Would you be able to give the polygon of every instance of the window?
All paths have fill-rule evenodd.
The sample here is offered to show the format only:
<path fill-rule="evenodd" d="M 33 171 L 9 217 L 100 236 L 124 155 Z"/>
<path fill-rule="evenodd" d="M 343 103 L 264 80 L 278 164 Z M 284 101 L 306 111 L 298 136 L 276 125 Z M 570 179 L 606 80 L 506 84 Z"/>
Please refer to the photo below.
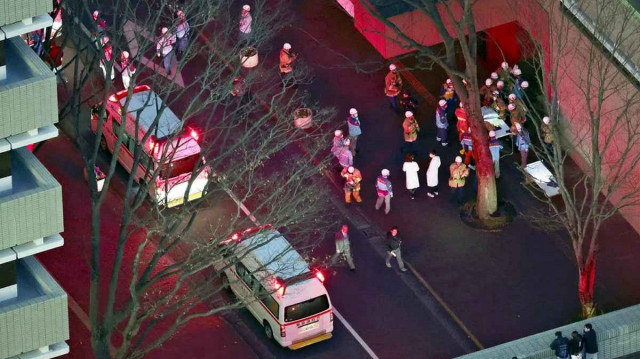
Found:
<path fill-rule="evenodd" d="M 130 145 L 130 141 L 131 141 L 125 130 L 121 135 L 122 139 L 122 146 L 127 149 Z M 115 118 L 112 117 L 112 127 L 114 135 L 114 136 L 118 136 L 118 132 L 120 129 L 121 125 L 117 122 Z M 133 153 L 132 150 L 131 153 Z"/>
<path fill-rule="evenodd" d="M 243 264 L 239 263 L 236 266 L 238 275 L 239 275 L 243 282 L 247 284 L 248 287 L 252 289 L 254 288 L 255 280 L 251 274 L 248 270 Z"/>
<path fill-rule="evenodd" d="M 260 285 L 259 290 L 259 294 L 261 302 L 263 303 L 276 318 L 279 318 L 279 305 L 275 299 L 273 298 L 272 294 L 267 291 L 262 285 Z"/>
<path fill-rule="evenodd" d="M 185 174 L 191 173 L 196 165 L 201 158 L 198 153 L 190 156 L 176 160 L 170 160 L 164 163 L 160 175 L 161 178 L 166 180 L 175 177 Z"/>
<path fill-rule="evenodd" d="M 285 322 L 289 322 L 294 321 L 308 317 L 317 314 L 326 310 L 329 308 L 329 302 L 326 294 L 318 297 L 293 305 L 285 307 Z"/>

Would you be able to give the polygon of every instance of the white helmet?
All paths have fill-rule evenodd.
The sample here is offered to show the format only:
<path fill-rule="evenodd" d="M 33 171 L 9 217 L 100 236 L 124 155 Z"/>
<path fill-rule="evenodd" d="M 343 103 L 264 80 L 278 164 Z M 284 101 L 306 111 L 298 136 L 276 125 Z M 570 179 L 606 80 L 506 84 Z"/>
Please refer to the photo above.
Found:
<path fill-rule="evenodd" d="M 392 70 L 396 70 L 396 65 L 394 64 L 390 64 L 389 66 L 389 70 L 394 71 Z"/>
<path fill-rule="evenodd" d="M 348 173 L 354 173 L 355 169 L 353 166 L 349 166 L 347 169 Z"/>
<path fill-rule="evenodd" d="M 381 172 L 382 176 L 386 176 L 385 177 L 390 175 L 390 171 L 387 169 L 383 169 Z"/>
<path fill-rule="evenodd" d="M 508 64 L 507 62 L 502 62 L 501 64 L 501 68 L 505 70 L 507 69 L 509 65 Z"/>
<path fill-rule="evenodd" d="M 499 95 L 499 91 L 498 90 L 494 90 L 493 93 L 494 96 L 498 96 Z"/>
<path fill-rule="evenodd" d="M 343 135 L 343 134 L 342 130 L 335 130 L 334 135 L 335 137 L 339 137 Z"/>
<path fill-rule="evenodd" d="M 110 40 L 109 37 L 105 36 L 101 39 L 103 45 L 107 44 Z"/>
<path fill-rule="evenodd" d="M 462 158 L 460 156 L 456 156 L 455 158 L 455 162 L 458 163 L 462 163 Z"/>
<path fill-rule="evenodd" d="M 94 18 L 94 19 L 98 17 L 99 16 L 99 12 L 100 11 L 96 10 L 95 11 L 94 10 L 92 14 Z"/>
<path fill-rule="evenodd" d="M 354 115 L 358 113 L 356 109 L 355 108 L 351 108 L 349 111 L 350 115 Z"/>
<path fill-rule="evenodd" d="M 452 84 L 452 80 L 449 78 L 447 78 L 446 83 L 448 84 Z"/>
<path fill-rule="evenodd" d="M 518 68 L 514 68 L 513 73 L 513 74 L 517 76 L 521 75 L 521 70 Z"/>
<path fill-rule="evenodd" d="M 184 17 L 185 15 L 185 14 L 182 10 L 178 10 L 176 14 L 179 17 Z"/>
<path fill-rule="evenodd" d="M 491 86 L 493 83 L 494 82 L 490 79 L 486 79 L 485 81 L 485 85 L 487 86 Z"/>
<path fill-rule="evenodd" d="M 514 104 L 510 103 L 508 106 L 508 110 L 511 111 L 515 110 L 516 106 Z"/>
<path fill-rule="evenodd" d="M 285 43 L 284 42 L 283 49 L 288 50 L 292 48 L 290 47 L 292 47 L 290 43 Z"/>
<path fill-rule="evenodd" d="M 122 56 L 124 59 L 128 59 L 130 55 L 128 51 L 124 51 L 122 52 Z"/>
<path fill-rule="evenodd" d="M 521 88 L 525 89 L 529 87 L 529 83 L 527 81 L 523 81 L 521 84 Z"/>
<path fill-rule="evenodd" d="M 489 137 L 495 137 L 496 135 L 495 131 L 494 130 L 490 130 L 489 133 Z"/>
<path fill-rule="evenodd" d="M 512 93 L 508 96 L 509 100 L 510 100 L 512 101 L 516 99 L 516 95 L 513 93 Z"/>
<path fill-rule="evenodd" d="M 463 102 L 460 102 L 459 105 L 460 108 L 464 108 Z"/>
<path fill-rule="evenodd" d="M 542 120 L 544 124 L 547 124 L 547 126 L 550 122 L 550 118 L 548 116 L 544 116 Z"/>
<path fill-rule="evenodd" d="M 168 28 L 167 27 L 163 27 L 161 30 L 161 34 L 163 34 L 163 35 L 167 33 L 168 32 Z"/>
<path fill-rule="evenodd" d="M 495 80 L 498 79 L 498 74 L 496 72 L 492 72 L 490 76 L 491 78 L 491 79 Z"/>
<path fill-rule="evenodd" d="M 408 111 L 405 112 L 405 117 L 413 117 L 414 114 L 412 113 L 414 112 Z"/>
<path fill-rule="evenodd" d="M 504 86 L 504 82 L 501 80 L 497 81 L 497 85 L 496 83 L 497 88 L 502 89 Z"/>
<path fill-rule="evenodd" d="M 516 123 L 515 126 L 517 130 L 521 130 L 522 128 L 522 127 L 520 123 Z"/>
<path fill-rule="evenodd" d="M 446 100 L 442 99 L 438 101 L 438 103 L 440 107 L 444 107 L 447 103 Z"/>
<path fill-rule="evenodd" d="M 243 5 L 242 9 L 245 11 L 250 11 L 251 8 L 250 5 L 246 4 L 244 5 Z"/>

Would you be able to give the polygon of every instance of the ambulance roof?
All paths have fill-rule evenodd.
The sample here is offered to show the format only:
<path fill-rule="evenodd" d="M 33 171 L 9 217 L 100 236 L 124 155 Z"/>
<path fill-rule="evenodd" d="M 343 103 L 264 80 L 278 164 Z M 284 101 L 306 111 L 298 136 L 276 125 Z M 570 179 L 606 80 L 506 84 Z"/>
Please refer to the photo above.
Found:
<path fill-rule="evenodd" d="M 133 94 L 129 103 L 128 112 L 137 117 L 139 125 L 146 133 L 149 129 L 158 115 L 158 111 L 161 107 L 163 103 L 162 99 L 152 91 L 141 91 Z M 181 122 L 168 106 L 163 110 L 158 122 L 156 138 L 163 138 L 173 134 L 181 129 Z M 126 96 L 120 99 L 121 106 L 125 106 Z"/>
<path fill-rule="evenodd" d="M 247 268 L 251 271 L 255 271 L 260 269 L 264 269 L 270 274 L 285 280 L 310 271 L 307 263 L 282 235 L 277 231 L 265 231 L 257 234 L 238 243 L 239 246 L 246 250 L 252 250 L 252 254 L 257 263 L 256 268 Z"/>

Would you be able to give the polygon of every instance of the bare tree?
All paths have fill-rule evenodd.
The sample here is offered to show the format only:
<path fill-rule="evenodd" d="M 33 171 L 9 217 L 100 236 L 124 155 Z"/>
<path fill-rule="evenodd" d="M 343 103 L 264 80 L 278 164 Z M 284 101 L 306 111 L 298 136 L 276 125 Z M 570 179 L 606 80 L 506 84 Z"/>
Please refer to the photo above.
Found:
<path fill-rule="evenodd" d="M 482 104 L 479 90 L 477 66 L 477 39 L 473 9 L 476 2 L 468 0 L 439 2 L 428 0 L 401 0 L 406 4 L 433 21 L 434 26 L 444 45 L 444 53 L 437 52 L 432 48 L 424 45 L 412 37 L 389 19 L 380 14 L 367 0 L 359 0 L 363 7 L 373 16 L 393 31 L 393 36 L 379 33 L 402 47 L 413 51 L 409 56 L 414 56 L 418 58 L 419 68 L 431 68 L 434 63 L 442 68 L 453 82 L 458 97 L 464 104 L 472 132 L 474 152 L 476 156 L 478 183 L 478 191 L 476 209 L 480 220 L 486 223 L 497 210 L 497 189 L 491 155 L 488 144 L 488 135 L 481 109 Z M 461 54 L 464 60 L 462 65 L 456 62 L 457 54 Z M 445 23 L 452 25 L 448 29 Z"/>
<path fill-rule="evenodd" d="M 91 343 L 97 358 L 140 358 L 164 343 L 181 327 L 193 319 L 244 306 L 247 300 L 223 300 L 219 293 L 226 287 L 220 281 L 221 273 L 212 264 L 230 249 L 226 241 L 236 230 L 254 226 L 257 220 L 285 230 L 289 241 L 304 255 L 316 246 L 331 218 L 325 213 L 328 198 L 319 174 L 327 159 L 324 149 L 328 140 L 318 128 L 332 117 L 333 111 L 316 107 L 304 93 L 291 87 L 310 79 L 310 73 L 300 65 L 291 76 L 280 77 L 276 66 L 258 66 L 249 70 L 242 67 L 241 53 L 248 45 L 258 50 L 269 49 L 268 42 L 287 23 L 286 2 L 255 0 L 252 36 L 245 40 L 238 40 L 239 10 L 225 2 L 211 0 L 173 1 L 162 0 L 148 1 L 114 0 L 101 4 L 87 0 L 68 0 L 63 3 L 64 33 L 62 47 L 75 49 L 74 56 L 67 59 L 67 72 L 73 74 L 61 97 L 67 99 L 60 107 L 63 127 L 72 131 L 84 160 L 86 173 L 93 174 L 97 164 L 102 165 L 106 176 L 102 191 L 98 191 L 97 176 L 87 175 L 92 207 L 90 269 L 90 301 Z M 172 208 L 156 183 L 176 170 L 173 157 L 185 147 L 181 136 L 194 127 L 203 155 L 182 176 L 188 179 L 182 206 Z M 178 21 L 174 17 L 178 9 L 185 13 L 191 28 L 189 42 L 182 57 L 173 62 L 171 76 L 154 60 L 159 29 L 165 27 L 175 34 Z M 128 175 L 118 223 L 106 223 L 101 217 L 107 192 L 117 180 L 117 158 L 124 151 L 130 151 L 133 159 L 131 169 L 144 168 L 142 176 Z M 158 160 L 153 159 L 154 143 L 161 135 L 161 119 L 173 111 L 179 114 L 181 130 L 167 136 L 166 142 L 178 144 L 164 147 Z M 113 129 L 116 139 L 108 155 L 103 154 L 106 142 L 103 126 L 113 126 L 106 106 L 118 90 L 125 95 L 117 101 L 119 114 L 124 114 L 122 125 Z M 207 220 L 200 214 L 204 209 L 224 205 L 231 198 L 236 204 L 235 211 L 216 221 L 210 221 L 207 233 L 194 233 L 194 223 Z M 127 51 L 138 70 L 133 74 L 129 88 L 124 90 L 118 78 L 109 82 L 112 71 L 120 71 L 120 53 Z M 316 127 L 303 131 L 293 127 L 293 112 L 300 107 L 313 108 Z M 133 107 L 134 87 L 147 84 L 162 102 L 149 95 L 142 107 Z M 102 35 L 91 18 L 91 13 L 102 5 L 109 28 Z M 208 182 L 201 198 L 190 200 L 189 195 L 195 180 L 204 176 Z M 106 255 L 101 249 L 107 241 L 116 245 L 113 264 L 104 266 Z M 147 131 L 139 132 L 145 110 L 149 105 L 155 113 Z M 100 232 L 106 226 L 118 226 L 118 238 L 106 238 Z M 102 36 L 108 36 L 113 49 L 112 57 L 106 56 L 101 44 Z M 198 65 L 197 74 L 181 82 L 180 71 Z M 124 122 L 134 120 L 134 133 L 126 133 Z M 243 214 L 244 202 L 254 209 L 249 219 Z M 124 258 L 127 251 L 136 253 L 130 263 Z"/>
<path fill-rule="evenodd" d="M 555 178 L 562 201 L 556 201 L 546 196 L 538 187 L 526 186 L 540 201 L 548 204 L 551 212 L 537 218 L 547 227 L 564 228 L 570 238 L 578 269 L 578 294 L 584 318 L 595 314 L 594 286 L 601 228 L 604 222 L 618 212 L 640 204 L 640 187 L 637 180 L 639 171 L 640 153 L 637 149 L 640 142 L 640 100 L 637 70 L 629 71 L 624 57 L 633 58 L 640 53 L 640 40 L 637 36 L 640 26 L 633 10 L 617 1 L 570 1 L 564 10 L 561 3 L 540 2 L 549 12 L 548 44 L 531 35 L 534 45 L 532 62 L 539 86 L 546 94 L 536 98 L 526 98 L 530 111 L 530 117 L 537 126 L 545 126 L 541 120 L 547 115 L 550 119 L 546 140 L 553 138 L 553 146 L 545 145 L 545 132 L 538 130 L 538 145 L 533 146 L 536 155 L 544 161 Z M 590 22 L 582 29 L 576 16 Z"/>

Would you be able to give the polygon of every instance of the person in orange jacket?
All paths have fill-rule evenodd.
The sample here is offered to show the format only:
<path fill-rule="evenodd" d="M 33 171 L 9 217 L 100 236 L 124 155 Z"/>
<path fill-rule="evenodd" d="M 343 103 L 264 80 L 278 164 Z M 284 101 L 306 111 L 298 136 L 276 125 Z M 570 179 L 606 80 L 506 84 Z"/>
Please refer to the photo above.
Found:
<path fill-rule="evenodd" d="M 292 64 L 297 57 L 291 50 L 292 46 L 288 43 L 285 43 L 282 48 L 279 55 L 279 68 L 282 75 L 289 73 L 294 70 Z"/>
<path fill-rule="evenodd" d="M 363 202 L 359 194 L 361 187 L 362 176 L 360 171 L 352 166 L 342 169 L 341 175 L 345 180 L 344 190 L 345 200 L 345 204 L 351 204 L 351 199 L 352 195 L 357 203 Z"/>

